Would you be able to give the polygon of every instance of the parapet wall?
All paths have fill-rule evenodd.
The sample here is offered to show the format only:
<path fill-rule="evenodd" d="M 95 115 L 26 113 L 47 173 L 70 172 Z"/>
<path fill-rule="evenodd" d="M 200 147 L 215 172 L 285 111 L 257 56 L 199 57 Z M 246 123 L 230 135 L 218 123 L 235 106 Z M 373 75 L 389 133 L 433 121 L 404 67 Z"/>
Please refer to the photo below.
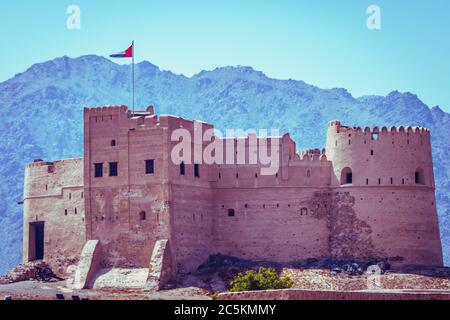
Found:
<path fill-rule="evenodd" d="M 450 292 L 443 290 L 430 290 L 426 291 L 402 290 L 390 290 L 356 291 L 331 291 L 309 290 L 288 289 L 284 290 L 277 290 L 255 291 L 228 293 L 220 293 L 217 300 L 450 300 Z"/>

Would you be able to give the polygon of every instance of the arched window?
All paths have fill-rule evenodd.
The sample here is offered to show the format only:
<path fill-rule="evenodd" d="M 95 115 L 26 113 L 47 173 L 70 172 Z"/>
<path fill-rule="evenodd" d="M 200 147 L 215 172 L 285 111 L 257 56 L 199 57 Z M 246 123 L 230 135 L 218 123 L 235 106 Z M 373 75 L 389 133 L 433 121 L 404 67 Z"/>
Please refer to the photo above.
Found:
<path fill-rule="evenodd" d="M 348 167 L 347 167 L 343 169 L 341 173 L 341 185 L 350 184 L 354 183 L 353 182 L 353 177 L 352 170 Z"/>
<path fill-rule="evenodd" d="M 422 168 L 417 168 L 415 172 L 415 182 L 416 184 L 420 184 L 424 185 L 425 183 L 425 181 L 424 172 Z"/>

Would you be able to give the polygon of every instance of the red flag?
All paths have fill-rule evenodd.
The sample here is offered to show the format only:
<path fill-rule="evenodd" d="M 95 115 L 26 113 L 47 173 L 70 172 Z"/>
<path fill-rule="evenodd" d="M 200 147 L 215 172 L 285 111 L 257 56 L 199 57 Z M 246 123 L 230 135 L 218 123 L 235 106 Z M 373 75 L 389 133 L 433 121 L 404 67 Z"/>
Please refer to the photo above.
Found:
<path fill-rule="evenodd" d="M 109 56 L 112 58 L 132 58 L 133 56 L 133 48 L 134 44 L 131 45 L 131 46 L 124 51 L 117 54 L 113 54 Z"/>

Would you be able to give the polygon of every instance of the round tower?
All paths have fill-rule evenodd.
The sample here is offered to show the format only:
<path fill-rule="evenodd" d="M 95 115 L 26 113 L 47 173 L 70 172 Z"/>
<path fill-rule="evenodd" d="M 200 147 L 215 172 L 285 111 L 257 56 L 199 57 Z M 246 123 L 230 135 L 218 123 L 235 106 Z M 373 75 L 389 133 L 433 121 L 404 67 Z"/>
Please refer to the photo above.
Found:
<path fill-rule="evenodd" d="M 413 127 L 371 128 L 356 128 L 344 126 L 338 121 L 331 121 L 328 126 L 326 149 L 326 156 L 332 163 L 331 186 L 334 190 L 334 208 L 330 224 L 332 233 L 330 238 L 332 253 L 341 258 L 388 258 L 393 266 L 421 265 L 428 266 L 442 266 L 443 262 L 435 198 L 434 179 L 429 129 Z"/>

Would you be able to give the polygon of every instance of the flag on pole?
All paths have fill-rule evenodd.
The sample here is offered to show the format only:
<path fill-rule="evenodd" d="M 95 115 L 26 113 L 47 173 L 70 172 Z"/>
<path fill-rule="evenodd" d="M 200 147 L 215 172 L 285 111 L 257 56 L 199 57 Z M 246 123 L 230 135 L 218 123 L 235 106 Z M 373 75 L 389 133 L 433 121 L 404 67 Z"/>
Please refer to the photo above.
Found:
<path fill-rule="evenodd" d="M 115 54 L 110 55 L 111 58 L 132 58 L 132 99 L 133 113 L 134 115 L 135 101 L 135 88 L 134 69 L 134 41 L 133 41 L 130 47 L 128 47 L 125 51 Z"/>
<path fill-rule="evenodd" d="M 134 45 L 133 43 L 131 46 L 124 51 L 119 53 L 110 55 L 111 58 L 131 58 L 133 57 Z"/>

